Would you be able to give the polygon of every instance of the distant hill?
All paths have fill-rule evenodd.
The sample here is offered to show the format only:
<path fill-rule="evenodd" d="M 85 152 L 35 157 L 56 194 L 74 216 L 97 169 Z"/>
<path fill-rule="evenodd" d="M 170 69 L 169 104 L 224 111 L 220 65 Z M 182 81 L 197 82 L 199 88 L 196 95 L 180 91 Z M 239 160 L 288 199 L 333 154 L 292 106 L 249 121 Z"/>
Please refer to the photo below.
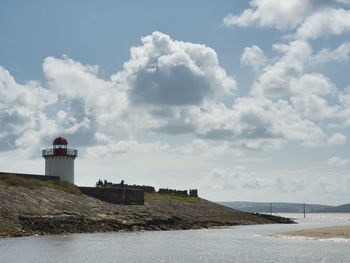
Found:
<path fill-rule="evenodd" d="M 270 207 L 271 203 L 259 202 L 218 202 L 219 204 L 227 206 L 231 208 L 246 212 L 257 213 L 269 213 L 271 208 Z M 336 212 L 341 213 L 350 212 L 350 204 L 347 204 L 339 206 L 332 206 L 316 204 L 305 204 L 306 211 L 307 213 L 318 212 Z M 287 213 L 302 213 L 304 208 L 304 203 L 289 203 L 277 202 L 272 204 L 273 212 L 280 213 L 286 212 Z"/>
<path fill-rule="evenodd" d="M 333 213 L 331 212 L 336 213 L 350 213 L 350 204 L 345 204 L 343 205 L 331 207 L 328 207 L 323 209 L 317 212 Z"/>

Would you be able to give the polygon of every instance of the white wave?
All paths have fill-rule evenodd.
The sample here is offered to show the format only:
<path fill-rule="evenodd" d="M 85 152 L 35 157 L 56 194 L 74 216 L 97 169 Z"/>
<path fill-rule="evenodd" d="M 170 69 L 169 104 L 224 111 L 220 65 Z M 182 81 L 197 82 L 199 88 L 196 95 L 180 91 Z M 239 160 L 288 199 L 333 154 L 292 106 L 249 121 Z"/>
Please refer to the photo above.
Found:
<path fill-rule="evenodd" d="M 323 242 L 329 242 L 327 241 L 334 242 L 350 242 L 350 239 L 342 238 L 321 238 L 317 237 L 299 236 L 294 236 L 282 234 L 276 234 L 272 235 L 257 235 L 260 236 L 265 236 L 281 238 L 289 239 L 304 240 L 315 240 Z"/>

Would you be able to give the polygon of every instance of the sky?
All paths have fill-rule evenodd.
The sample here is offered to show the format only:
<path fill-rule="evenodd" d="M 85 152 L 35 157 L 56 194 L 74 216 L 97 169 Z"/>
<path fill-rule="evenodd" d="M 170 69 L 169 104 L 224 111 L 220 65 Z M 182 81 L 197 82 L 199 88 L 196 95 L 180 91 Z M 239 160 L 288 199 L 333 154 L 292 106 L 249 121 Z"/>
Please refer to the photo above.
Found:
<path fill-rule="evenodd" d="M 350 0 L 244 0 L 144 1 L 81 0 L 73 1 L 32 1 L 6 0 L 0 2 L 0 171 L 10 172 L 44 174 L 44 160 L 41 156 L 41 149 L 50 148 L 55 137 L 62 136 L 67 139 L 70 147 L 78 149 L 79 155 L 75 162 L 75 182 L 79 185 L 93 186 L 98 179 L 133 184 L 153 185 L 157 188 L 198 189 L 201 197 L 216 201 L 302 202 L 338 205 L 350 202 L 350 78 Z"/>

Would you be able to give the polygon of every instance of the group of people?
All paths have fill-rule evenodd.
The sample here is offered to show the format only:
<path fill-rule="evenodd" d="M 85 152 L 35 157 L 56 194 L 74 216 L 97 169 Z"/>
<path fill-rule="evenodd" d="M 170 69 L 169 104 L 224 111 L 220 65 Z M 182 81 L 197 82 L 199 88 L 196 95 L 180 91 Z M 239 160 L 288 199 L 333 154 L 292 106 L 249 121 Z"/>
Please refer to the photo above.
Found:
<path fill-rule="evenodd" d="M 96 187 L 106 187 L 108 185 L 113 185 L 113 183 L 107 181 L 106 178 L 103 182 L 100 178 L 96 184 Z M 124 184 L 124 180 L 122 180 L 120 184 L 122 187 Z"/>

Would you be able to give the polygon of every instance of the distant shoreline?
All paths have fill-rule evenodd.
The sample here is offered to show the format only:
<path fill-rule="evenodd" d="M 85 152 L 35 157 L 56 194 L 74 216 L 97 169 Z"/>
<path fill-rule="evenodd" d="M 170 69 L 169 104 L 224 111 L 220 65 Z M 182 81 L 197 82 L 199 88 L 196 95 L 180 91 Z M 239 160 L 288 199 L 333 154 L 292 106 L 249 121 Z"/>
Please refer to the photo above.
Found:
<path fill-rule="evenodd" d="M 283 237 L 301 237 L 315 239 L 350 239 L 350 225 L 348 226 L 336 226 L 330 227 L 316 228 L 303 230 L 288 232 L 279 233 L 268 236 Z"/>
<path fill-rule="evenodd" d="M 325 205 L 318 204 L 298 203 L 274 202 L 269 203 L 267 202 L 258 202 L 238 201 L 233 202 L 216 202 L 218 203 L 241 211 L 253 213 L 270 213 L 272 209 L 272 211 L 278 213 L 304 213 L 304 204 L 305 206 L 305 212 L 308 213 L 350 213 L 350 204 L 345 204 L 337 206 Z"/>

